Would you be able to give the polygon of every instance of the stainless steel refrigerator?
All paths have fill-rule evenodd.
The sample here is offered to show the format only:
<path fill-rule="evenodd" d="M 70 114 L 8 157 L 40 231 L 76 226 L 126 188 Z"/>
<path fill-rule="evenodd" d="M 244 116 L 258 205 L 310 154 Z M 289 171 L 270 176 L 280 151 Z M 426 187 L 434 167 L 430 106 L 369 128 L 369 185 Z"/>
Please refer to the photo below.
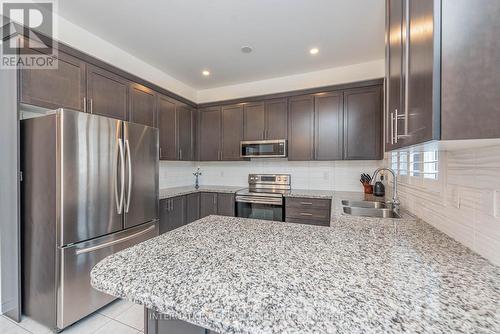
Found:
<path fill-rule="evenodd" d="M 94 290 L 90 285 L 90 271 L 97 262 L 111 254 L 158 235 L 158 129 L 77 111 L 60 109 L 49 115 L 21 121 L 22 211 L 22 241 L 23 313 L 54 329 L 61 330 L 112 301 L 113 297 Z"/>

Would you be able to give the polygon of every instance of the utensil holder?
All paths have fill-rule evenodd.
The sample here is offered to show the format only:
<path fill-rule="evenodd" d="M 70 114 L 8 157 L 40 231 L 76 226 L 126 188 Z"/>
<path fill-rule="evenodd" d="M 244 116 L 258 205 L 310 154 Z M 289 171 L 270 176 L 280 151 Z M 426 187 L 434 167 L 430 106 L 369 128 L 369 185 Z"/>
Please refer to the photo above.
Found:
<path fill-rule="evenodd" d="M 364 193 L 367 194 L 373 194 L 373 185 L 369 184 L 363 184 L 364 189 Z"/>

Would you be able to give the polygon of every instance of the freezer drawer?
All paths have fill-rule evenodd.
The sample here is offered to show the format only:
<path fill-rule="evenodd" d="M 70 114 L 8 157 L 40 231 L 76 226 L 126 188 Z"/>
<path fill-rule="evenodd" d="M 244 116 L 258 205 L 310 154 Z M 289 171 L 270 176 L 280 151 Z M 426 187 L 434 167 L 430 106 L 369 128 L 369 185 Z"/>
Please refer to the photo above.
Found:
<path fill-rule="evenodd" d="M 57 328 L 62 329 L 75 322 L 105 305 L 114 300 L 115 298 L 109 295 L 99 292 L 91 287 L 90 282 L 90 271 L 99 261 L 112 254 L 158 235 L 159 231 L 158 222 L 155 221 L 120 232 L 114 234 L 59 249 L 61 268 L 60 284 L 58 290 L 57 317 Z"/>

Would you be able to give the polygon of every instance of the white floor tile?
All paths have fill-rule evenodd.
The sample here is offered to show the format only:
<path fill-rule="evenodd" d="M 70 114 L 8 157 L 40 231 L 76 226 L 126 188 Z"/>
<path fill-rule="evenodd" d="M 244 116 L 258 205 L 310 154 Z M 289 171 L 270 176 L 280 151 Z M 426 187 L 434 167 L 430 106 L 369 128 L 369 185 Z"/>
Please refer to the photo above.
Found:
<path fill-rule="evenodd" d="M 98 330 L 112 320 L 112 319 L 97 313 L 96 313 L 80 321 L 64 330 L 63 334 L 91 334 Z"/>
<path fill-rule="evenodd" d="M 114 319 L 123 313 L 135 304 L 124 300 L 120 299 L 116 301 L 99 310 L 98 313 L 99 313 L 108 317 Z"/>
<path fill-rule="evenodd" d="M 112 320 L 109 322 L 94 333 L 95 334 L 115 334 L 113 333 L 120 334 L 137 334 L 137 329 L 133 328 L 114 320 Z"/>
<path fill-rule="evenodd" d="M 117 320 L 127 325 L 135 328 L 141 332 L 144 328 L 144 306 L 136 304 L 132 304 L 134 305 L 128 309 L 120 315 L 116 317 L 116 321 Z"/>
<path fill-rule="evenodd" d="M 29 334 L 31 333 L 16 324 L 12 321 L 3 316 L 0 316 L 0 333 L 5 334 Z"/>
<path fill-rule="evenodd" d="M 51 329 L 43 325 L 28 317 L 24 316 L 23 315 L 21 322 L 18 324 L 25 329 L 34 334 L 47 334 L 52 333 Z"/>

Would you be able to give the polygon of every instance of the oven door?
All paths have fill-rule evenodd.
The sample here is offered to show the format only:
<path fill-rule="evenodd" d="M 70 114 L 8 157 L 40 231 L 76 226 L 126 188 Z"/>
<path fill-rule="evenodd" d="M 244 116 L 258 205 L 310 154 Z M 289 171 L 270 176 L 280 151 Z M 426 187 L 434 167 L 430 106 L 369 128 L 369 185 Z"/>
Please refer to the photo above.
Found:
<path fill-rule="evenodd" d="M 284 221 L 283 204 L 283 198 L 272 198 L 252 196 L 236 196 L 236 213 L 237 217 L 256 219 L 275 221 Z"/>
<path fill-rule="evenodd" d="M 263 158 L 270 157 L 276 158 L 281 157 L 287 157 L 286 140 L 263 140 L 261 141 L 241 141 L 240 145 L 241 147 L 241 158 L 255 158 L 259 157 Z"/>

